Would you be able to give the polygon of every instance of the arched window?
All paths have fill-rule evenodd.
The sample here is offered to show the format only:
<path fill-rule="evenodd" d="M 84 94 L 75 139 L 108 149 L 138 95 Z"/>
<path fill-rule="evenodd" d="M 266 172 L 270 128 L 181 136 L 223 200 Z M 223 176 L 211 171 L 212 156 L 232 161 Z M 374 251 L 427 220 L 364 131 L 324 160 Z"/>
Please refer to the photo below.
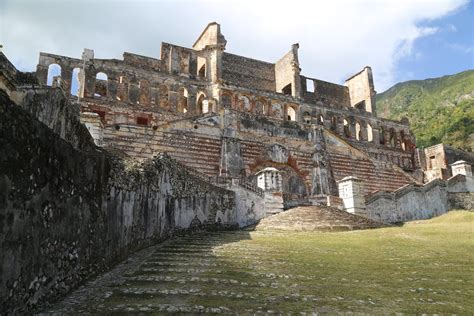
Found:
<path fill-rule="evenodd" d="M 198 98 L 197 104 L 199 112 L 204 114 L 209 112 L 209 104 L 207 99 L 206 101 L 206 97 L 204 93 L 201 93 Z"/>
<path fill-rule="evenodd" d="M 331 119 L 331 130 L 336 131 L 337 129 L 337 118 L 334 116 L 332 116 Z"/>
<path fill-rule="evenodd" d="M 323 125 L 324 121 L 324 119 L 322 115 L 319 115 L 318 118 L 318 123 L 319 125 Z"/>
<path fill-rule="evenodd" d="M 290 121 L 296 121 L 296 112 L 294 108 L 290 106 L 288 106 L 287 109 L 287 120 Z"/>
<path fill-rule="evenodd" d="M 373 133 L 372 126 L 369 124 L 367 124 L 367 138 L 368 142 L 373 142 Z"/>
<path fill-rule="evenodd" d="M 47 85 L 52 87 L 55 76 L 56 77 L 61 77 L 61 67 L 57 64 L 50 64 L 48 68 Z"/>
<path fill-rule="evenodd" d="M 241 109 L 243 111 L 250 112 L 251 110 L 251 106 L 249 98 L 246 96 L 240 95 L 239 98 Z"/>
<path fill-rule="evenodd" d="M 391 147 L 395 147 L 396 145 L 397 140 L 396 137 L 396 133 L 394 129 L 392 127 L 389 131 L 389 143 Z"/>
<path fill-rule="evenodd" d="M 94 96 L 99 97 L 103 97 L 107 96 L 107 84 L 108 78 L 106 74 L 102 72 L 100 72 L 96 74 L 96 75 L 95 89 Z"/>
<path fill-rule="evenodd" d="M 71 82 L 71 87 L 70 91 L 71 95 L 76 96 L 80 95 L 79 94 L 79 90 L 80 86 L 79 78 L 80 68 L 74 68 L 72 73 Z"/>
<path fill-rule="evenodd" d="M 198 56 L 197 61 L 197 71 L 198 69 L 197 77 L 203 79 L 207 78 L 206 77 L 206 58 Z"/>
<path fill-rule="evenodd" d="M 379 142 L 381 145 L 385 145 L 386 141 L 386 132 L 384 127 L 380 127 L 379 132 L 380 130 L 379 135 Z"/>
<path fill-rule="evenodd" d="M 351 135 L 350 134 L 349 123 L 345 118 L 343 122 L 344 126 L 344 136 L 348 137 L 348 139 Z"/>
<path fill-rule="evenodd" d="M 264 101 L 260 100 L 257 100 L 255 104 L 256 112 L 257 114 L 261 114 L 262 115 L 266 114 L 266 109 Z"/>
<path fill-rule="evenodd" d="M 400 142 L 402 150 L 406 151 L 407 145 L 406 147 L 405 139 L 405 135 L 403 130 L 401 130 L 400 133 Z"/>
<path fill-rule="evenodd" d="M 291 83 L 282 88 L 282 93 L 286 95 L 290 95 L 292 94 L 292 90 Z"/>
<path fill-rule="evenodd" d="M 303 119 L 306 124 L 310 124 L 312 119 L 312 118 L 309 112 L 304 112 L 303 115 Z"/>
<path fill-rule="evenodd" d="M 232 108 L 232 97 L 231 95 L 226 93 L 227 94 L 223 94 L 221 98 L 221 106 L 225 108 Z"/>
<path fill-rule="evenodd" d="M 200 69 L 199 70 L 198 76 L 201 78 L 205 78 L 205 65 L 202 65 Z"/>
<path fill-rule="evenodd" d="M 366 100 L 362 101 L 354 105 L 354 107 L 358 109 L 358 110 L 365 111 L 366 109 L 365 101 Z"/>

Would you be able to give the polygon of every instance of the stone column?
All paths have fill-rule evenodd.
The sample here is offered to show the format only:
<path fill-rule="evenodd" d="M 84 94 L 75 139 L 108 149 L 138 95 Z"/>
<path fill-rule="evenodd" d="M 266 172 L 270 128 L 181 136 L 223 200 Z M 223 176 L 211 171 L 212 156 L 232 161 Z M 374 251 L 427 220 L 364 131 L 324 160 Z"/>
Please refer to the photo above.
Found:
<path fill-rule="evenodd" d="M 372 125 L 372 131 L 373 143 L 377 145 L 380 145 L 380 132 L 378 128 L 374 128 Z"/>
<path fill-rule="evenodd" d="M 356 139 L 357 138 L 356 135 L 355 121 L 351 119 L 348 123 L 349 129 L 350 138 L 352 139 Z"/>
<path fill-rule="evenodd" d="M 343 201 L 344 210 L 350 213 L 363 216 L 366 216 L 366 209 L 364 193 L 362 181 L 357 178 L 352 176 L 348 176 L 339 181 L 338 180 L 339 196 Z"/>
<path fill-rule="evenodd" d="M 361 124 L 360 122 L 360 141 L 368 141 L 368 127 L 366 122 L 362 122 Z"/>
<path fill-rule="evenodd" d="M 70 94 L 71 87 L 72 75 L 73 71 L 69 66 L 61 65 L 61 77 L 64 83 L 64 87 Z"/>

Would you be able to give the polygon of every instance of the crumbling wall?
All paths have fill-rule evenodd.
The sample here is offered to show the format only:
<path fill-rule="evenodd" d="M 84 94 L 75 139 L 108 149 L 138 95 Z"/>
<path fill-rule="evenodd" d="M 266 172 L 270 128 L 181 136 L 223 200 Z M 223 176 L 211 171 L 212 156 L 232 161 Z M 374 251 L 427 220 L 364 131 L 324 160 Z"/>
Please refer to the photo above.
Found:
<path fill-rule="evenodd" d="M 473 210 L 474 208 L 474 192 L 449 192 L 448 194 L 448 198 L 449 208 L 452 209 L 460 209 Z"/>
<path fill-rule="evenodd" d="M 20 93 L 23 95 L 21 105 L 22 107 L 38 120 L 46 125 L 55 133 L 78 149 L 85 149 L 92 146 L 91 137 L 87 129 L 81 123 L 78 119 L 80 114 L 80 105 L 77 103 L 70 103 L 68 98 L 64 91 L 60 89 L 40 88 L 25 89 Z"/>
<path fill-rule="evenodd" d="M 235 210 L 234 193 L 214 186 L 192 175 L 181 165 L 166 156 L 158 157 L 139 164 L 122 159 L 96 147 L 77 149 L 22 109 L 9 101 L 8 97 L 0 90 L 0 146 L 2 150 L 0 157 L 0 260 L 2 264 L 0 272 L 0 313 L 15 311 L 19 313 L 31 312 L 46 301 L 52 301 L 76 286 L 86 278 L 103 270 L 127 256 L 131 252 L 155 242 L 165 239 L 179 231 L 205 227 L 222 228 L 237 226 Z"/>
<path fill-rule="evenodd" d="M 474 188 L 474 179 L 460 174 L 447 180 L 437 179 L 431 181 L 423 185 L 417 185 L 411 184 L 404 186 L 393 192 L 381 191 L 374 193 L 366 198 L 367 217 L 379 221 L 386 223 L 394 223 L 413 220 L 426 219 L 441 215 L 454 208 L 459 209 L 472 209 L 474 202 L 473 196 Z"/>
<path fill-rule="evenodd" d="M 240 56 L 228 53 L 224 53 L 222 57 L 222 79 L 230 84 L 248 88 L 260 90 L 275 91 L 275 71 L 274 64 Z"/>
<path fill-rule="evenodd" d="M 248 190 L 238 185 L 232 185 L 231 189 L 235 192 L 235 199 L 237 214 L 237 218 L 239 226 L 242 227 L 248 226 L 254 224 L 266 216 L 265 207 L 265 202 L 263 197 L 259 196 L 255 193 Z"/>
<path fill-rule="evenodd" d="M 305 102 L 317 104 L 318 103 L 323 103 L 330 107 L 337 108 L 344 108 L 350 106 L 350 99 L 349 90 L 347 87 L 340 85 L 320 80 L 301 76 L 302 96 Z M 313 91 L 308 91 L 307 81 L 309 80 L 313 82 Z"/>
<path fill-rule="evenodd" d="M 357 107 L 364 110 L 375 114 L 375 93 L 373 81 L 372 71 L 370 67 L 365 67 L 363 70 L 349 78 L 345 82 L 345 87 L 347 85 L 350 96 L 350 103 L 352 107 Z"/>

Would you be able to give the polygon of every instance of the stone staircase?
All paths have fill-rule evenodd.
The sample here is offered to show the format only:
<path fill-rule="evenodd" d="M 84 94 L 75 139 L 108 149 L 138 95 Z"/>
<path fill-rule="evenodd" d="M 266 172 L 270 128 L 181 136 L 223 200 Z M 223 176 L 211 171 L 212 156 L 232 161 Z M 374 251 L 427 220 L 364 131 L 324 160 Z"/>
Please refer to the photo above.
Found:
<path fill-rule="evenodd" d="M 221 151 L 221 142 L 220 138 L 207 137 L 206 135 L 178 133 L 158 131 L 154 131 L 152 128 L 140 126 L 128 125 L 121 125 L 118 131 L 113 127 L 108 127 L 104 129 L 103 141 L 109 147 L 116 148 L 122 150 L 131 156 L 141 158 L 149 158 L 158 153 L 166 152 L 173 158 L 192 168 L 202 173 L 212 176 L 217 175 L 219 171 L 219 167 Z"/>
<path fill-rule="evenodd" d="M 330 152 L 330 161 L 334 177 L 337 181 L 347 176 L 351 175 L 363 180 L 364 181 L 365 195 L 378 190 L 393 191 L 407 184 L 413 183 L 413 180 L 402 171 L 387 163 L 382 166 L 372 161 L 368 158 L 356 157 L 348 155 Z"/>
<path fill-rule="evenodd" d="M 283 212 L 284 208 L 283 200 L 283 196 L 282 195 L 274 194 L 271 192 L 265 192 L 264 199 L 266 214 L 268 216 L 277 214 Z"/>
<path fill-rule="evenodd" d="M 359 216 L 351 214 L 333 207 L 321 206 L 304 206 L 297 207 L 261 220 L 256 226 L 256 230 L 278 230 L 301 231 L 336 231 L 364 229 L 383 227 L 384 224 Z"/>

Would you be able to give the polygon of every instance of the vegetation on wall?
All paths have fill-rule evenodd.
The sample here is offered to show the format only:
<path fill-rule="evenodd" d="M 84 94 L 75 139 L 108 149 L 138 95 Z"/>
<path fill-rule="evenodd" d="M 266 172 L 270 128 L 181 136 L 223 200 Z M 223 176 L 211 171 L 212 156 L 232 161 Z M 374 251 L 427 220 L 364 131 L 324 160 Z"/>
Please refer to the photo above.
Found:
<path fill-rule="evenodd" d="M 453 75 L 437 78 L 399 83 L 383 93 L 377 95 L 377 112 L 380 117 L 394 119 L 409 118 L 412 130 L 416 137 L 418 147 L 430 146 L 441 142 L 469 151 L 474 151 L 474 69 Z"/>

